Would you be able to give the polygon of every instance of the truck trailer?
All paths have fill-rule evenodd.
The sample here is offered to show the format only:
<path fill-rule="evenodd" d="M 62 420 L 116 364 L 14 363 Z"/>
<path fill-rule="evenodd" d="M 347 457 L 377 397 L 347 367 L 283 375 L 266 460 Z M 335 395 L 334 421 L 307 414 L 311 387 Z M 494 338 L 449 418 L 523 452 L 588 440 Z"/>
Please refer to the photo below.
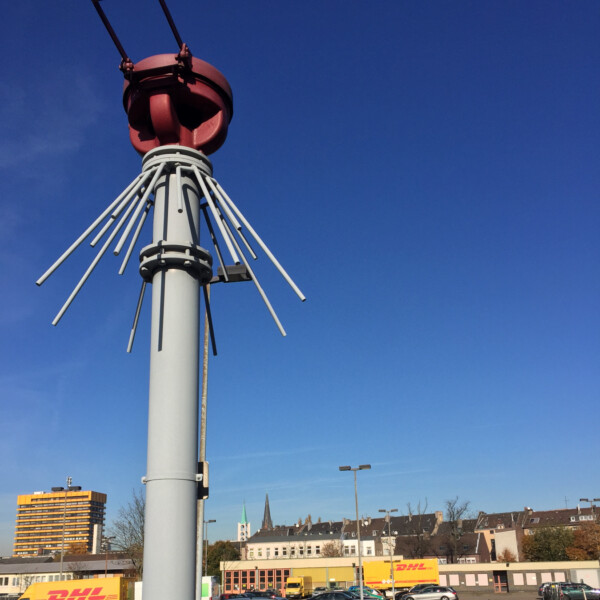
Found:
<path fill-rule="evenodd" d="M 392 587 L 397 591 L 408 588 L 421 583 L 439 584 L 438 559 L 414 559 L 393 561 L 393 578 L 389 560 L 363 562 L 364 578 L 364 584 L 382 591 L 391 591 Z"/>
<path fill-rule="evenodd" d="M 133 594 L 131 585 L 132 579 L 121 577 L 108 577 L 93 579 L 77 579 L 49 582 L 41 582 L 30 584 L 18 600 L 130 600 Z"/>

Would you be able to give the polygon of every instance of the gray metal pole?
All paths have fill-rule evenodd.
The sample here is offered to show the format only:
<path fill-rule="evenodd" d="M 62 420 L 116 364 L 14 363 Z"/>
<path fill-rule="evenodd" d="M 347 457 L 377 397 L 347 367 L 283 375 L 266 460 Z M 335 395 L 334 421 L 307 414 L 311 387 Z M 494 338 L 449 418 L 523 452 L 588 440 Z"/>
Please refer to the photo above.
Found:
<path fill-rule="evenodd" d="M 65 539 L 66 519 L 67 499 L 67 495 L 73 479 L 69 476 L 67 479 L 67 487 L 65 490 L 64 505 L 63 516 L 62 539 L 61 543 L 60 566 L 60 575 L 59 580 L 63 581 L 63 570 L 64 548 Z"/>
<path fill-rule="evenodd" d="M 152 280 L 152 310 L 147 464 L 144 560 L 144 600 L 163 600 L 167 598 L 192 599 L 195 593 L 196 519 L 198 437 L 199 347 L 199 299 L 201 270 L 205 268 L 206 258 L 199 246 L 200 199 L 195 179 L 183 174 L 181 184 L 185 191 L 185 210 L 178 212 L 178 192 L 175 165 L 182 161 L 197 162 L 204 171 L 209 170 L 210 163 L 199 152 L 178 146 L 163 146 L 147 153 L 144 159 L 144 169 L 150 168 L 154 161 L 169 161 L 170 166 L 161 177 L 155 191 L 153 244 L 142 250 L 140 270 L 144 278 Z"/>
<path fill-rule="evenodd" d="M 363 589 L 362 560 L 361 544 L 360 533 L 360 527 L 358 507 L 357 484 L 357 469 L 353 469 L 354 478 L 355 500 L 356 515 L 357 531 L 358 551 L 359 573 L 359 578 L 360 600 L 363 600 L 364 596 Z"/>
<path fill-rule="evenodd" d="M 205 306 L 202 372 L 201 411 L 200 416 L 200 434 L 199 461 L 203 463 L 206 459 L 206 425 L 207 403 L 208 362 L 209 348 L 209 325 L 208 312 Z M 197 514 L 196 525 L 197 531 L 196 554 L 196 579 L 195 600 L 201 600 L 202 596 L 203 554 L 204 548 L 203 544 L 204 530 L 203 526 L 204 520 L 204 500 L 200 498 L 197 502 Z M 207 286 L 207 295 L 210 299 L 210 286 Z"/>

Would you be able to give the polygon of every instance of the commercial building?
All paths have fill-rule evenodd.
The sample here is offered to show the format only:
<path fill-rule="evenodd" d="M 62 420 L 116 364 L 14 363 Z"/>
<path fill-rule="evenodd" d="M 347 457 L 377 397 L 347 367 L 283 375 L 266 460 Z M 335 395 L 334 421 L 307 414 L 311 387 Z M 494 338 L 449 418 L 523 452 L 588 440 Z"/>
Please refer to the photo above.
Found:
<path fill-rule="evenodd" d="M 97 552 L 101 541 L 105 517 L 106 494 L 93 491 L 83 491 L 79 486 L 71 486 L 67 489 L 53 488 L 51 492 L 38 492 L 18 496 L 16 525 L 14 542 L 13 557 L 37 556 L 47 554 L 57 554 L 76 551 Z"/>

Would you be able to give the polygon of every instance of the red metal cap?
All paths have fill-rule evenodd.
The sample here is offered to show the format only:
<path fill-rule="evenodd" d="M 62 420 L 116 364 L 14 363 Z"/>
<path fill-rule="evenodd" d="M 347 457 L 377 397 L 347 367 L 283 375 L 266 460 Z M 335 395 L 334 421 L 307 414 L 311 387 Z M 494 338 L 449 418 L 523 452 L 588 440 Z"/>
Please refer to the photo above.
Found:
<path fill-rule="evenodd" d="M 173 54 L 163 54 L 149 57 L 135 64 L 124 84 L 123 101 L 129 123 L 130 139 L 135 149 L 142 154 L 162 145 L 177 144 L 200 150 L 207 155 L 216 151 L 224 143 L 233 113 L 232 91 L 225 77 L 214 66 L 194 57 L 183 58 Z"/>

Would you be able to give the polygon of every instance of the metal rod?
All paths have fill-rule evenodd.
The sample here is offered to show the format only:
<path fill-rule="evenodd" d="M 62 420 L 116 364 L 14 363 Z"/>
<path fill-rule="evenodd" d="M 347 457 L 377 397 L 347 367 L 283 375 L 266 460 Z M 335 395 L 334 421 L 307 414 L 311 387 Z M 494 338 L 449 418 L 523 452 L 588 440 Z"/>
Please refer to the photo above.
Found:
<path fill-rule="evenodd" d="M 132 210 L 135 204 L 131 203 L 127 210 L 121 218 L 115 228 L 98 253 L 84 274 L 55 318 L 52 322 L 52 325 L 57 325 L 60 320 L 78 293 L 89 277 L 91 273 L 102 257 L 124 224 Z"/>
<path fill-rule="evenodd" d="M 200 205 L 209 231 L 210 236 L 216 251 L 219 262 L 223 271 L 223 277 L 227 283 L 229 279 L 225 265 L 218 242 L 213 229 L 206 207 L 208 205 Z"/>
<path fill-rule="evenodd" d="M 145 209 L 140 219 L 137 227 L 132 238 L 126 254 L 124 258 L 121 266 L 118 273 L 120 276 L 124 273 L 133 250 L 138 239 L 146 219 L 149 213 L 152 203 L 151 201 L 147 201 Z"/>
<path fill-rule="evenodd" d="M 158 167 L 149 185 L 146 189 L 132 217 L 129 221 L 118 243 L 113 252 L 115 256 L 119 254 L 127 238 L 133 227 L 136 220 L 146 203 L 150 194 L 154 191 L 157 181 L 165 167 L 166 163 L 162 162 Z"/>
<path fill-rule="evenodd" d="M 139 174 L 128 186 L 97 218 L 80 236 L 55 262 L 36 282 L 36 285 L 40 286 L 72 253 L 90 234 L 100 223 L 121 201 L 124 196 L 129 193 L 130 190 L 144 174 Z"/>
<path fill-rule="evenodd" d="M 228 233 L 231 237 L 231 240 L 236 247 L 244 264 L 249 272 L 254 283 L 265 304 L 277 326 L 281 334 L 285 337 L 286 333 L 269 300 L 257 279 L 234 236 L 232 232 L 228 231 Z M 224 222 L 225 226 L 228 230 L 228 225 Z"/>
<path fill-rule="evenodd" d="M 127 348 L 127 353 L 131 353 L 133 346 L 134 341 L 142 306 L 145 293 L 146 282 L 145 279 L 142 283 L 134 317 Z"/>
<path fill-rule="evenodd" d="M 216 180 L 214 180 L 215 183 L 222 196 L 231 207 L 248 230 L 290 286 L 301 300 L 305 302 L 306 298 L 288 274 L 255 231 L 247 220 Z"/>
<path fill-rule="evenodd" d="M 241 230 L 241 225 L 235 216 L 229 208 L 226 203 L 223 199 L 218 189 L 213 181 L 209 176 L 205 176 L 205 180 L 209 185 L 214 192 L 215 198 L 219 204 L 222 204 L 226 214 L 236 230 Z"/>
<path fill-rule="evenodd" d="M 170 27 L 173 33 L 179 48 L 184 44 L 178 32 L 169 10 L 164 0 L 158 0 L 161 6 L 166 17 Z"/>
<path fill-rule="evenodd" d="M 109 34 L 118 50 L 124 62 L 130 62 L 129 56 L 128 56 L 118 38 L 106 16 L 103 10 L 99 4 L 99 0 L 91 0 L 102 21 Z"/>
<path fill-rule="evenodd" d="M 176 178 L 177 192 L 178 212 L 181 213 L 183 212 L 183 194 L 181 178 L 181 170 L 182 170 L 181 166 L 176 166 Z"/>
<path fill-rule="evenodd" d="M 136 196 L 144 189 L 145 183 L 152 172 L 154 172 L 155 168 L 151 168 L 153 169 L 141 174 L 138 182 L 132 188 L 124 198 L 117 208 L 113 211 L 108 220 L 95 237 L 90 244 L 93 248 L 97 244 L 118 217 L 129 202 L 137 202 Z"/>
<path fill-rule="evenodd" d="M 223 220 L 213 201 L 200 173 L 196 166 L 192 166 L 193 169 L 199 184 L 202 190 L 207 203 L 220 230 L 223 238 L 227 246 L 233 261 L 236 265 L 240 265 L 240 260 L 235 251 L 227 235 L 223 226 Z"/>
<path fill-rule="evenodd" d="M 219 209 L 222 209 L 231 222 L 237 232 L 239 237 L 243 241 L 251 256 L 256 261 L 258 257 L 244 235 L 241 225 L 232 212 L 216 187 L 210 178 L 205 178 L 206 181 L 213 190 L 215 196 L 215 200 L 218 205 Z"/>
<path fill-rule="evenodd" d="M 215 339 L 213 323 L 211 310 L 210 305 L 210 283 L 202 287 L 205 303 L 205 309 L 206 315 L 205 324 L 205 328 L 208 327 L 210 334 L 211 343 L 213 352 L 213 356 L 217 356 L 216 339 Z"/>

